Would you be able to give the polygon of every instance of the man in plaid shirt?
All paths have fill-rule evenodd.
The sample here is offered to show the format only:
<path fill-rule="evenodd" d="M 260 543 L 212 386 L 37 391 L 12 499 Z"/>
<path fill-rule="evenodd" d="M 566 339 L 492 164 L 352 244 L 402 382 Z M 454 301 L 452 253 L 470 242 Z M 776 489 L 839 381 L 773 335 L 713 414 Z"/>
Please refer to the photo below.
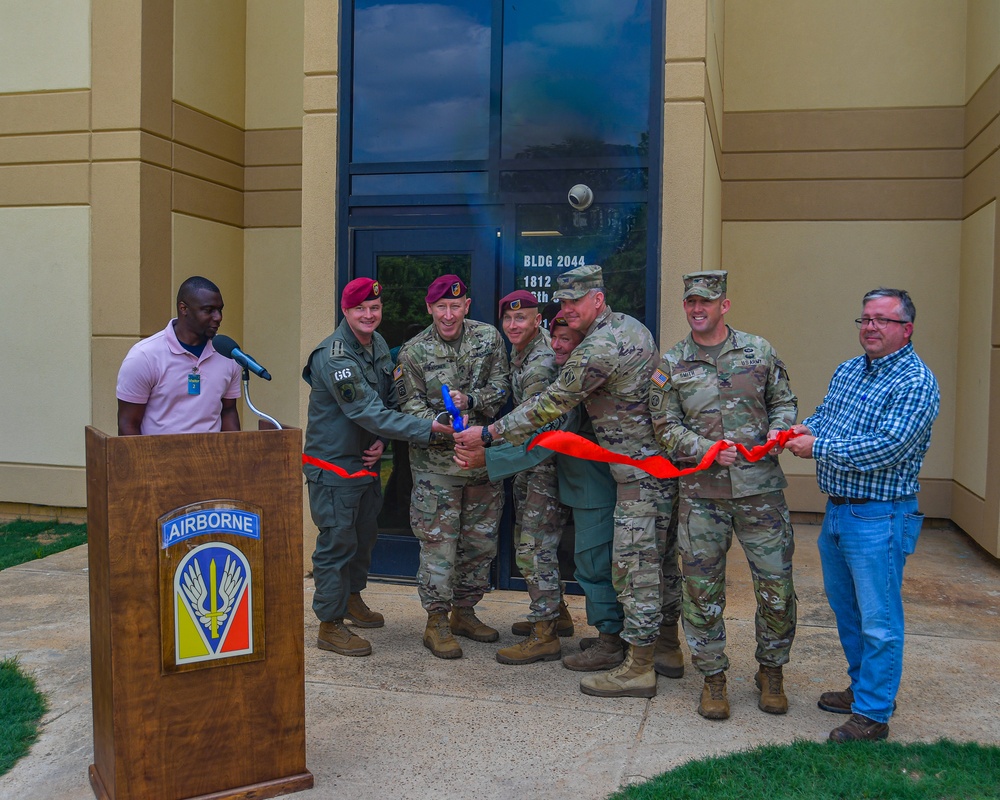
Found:
<path fill-rule="evenodd" d="M 865 354 L 838 366 L 825 398 L 814 414 L 792 429 L 801 435 L 785 445 L 796 456 L 815 459 L 818 484 L 829 497 L 819 542 L 825 588 L 848 664 L 849 689 L 822 693 L 818 703 L 820 709 L 852 716 L 829 734 L 833 742 L 886 739 L 902 671 L 904 620 L 901 590 L 905 558 L 914 551 L 924 515 L 917 510 L 918 474 L 930 441 L 931 427 L 939 412 L 940 396 L 936 378 L 914 351 L 911 341 L 915 316 L 914 304 L 905 290 L 879 288 L 864 295 L 862 315 L 856 322 Z"/>

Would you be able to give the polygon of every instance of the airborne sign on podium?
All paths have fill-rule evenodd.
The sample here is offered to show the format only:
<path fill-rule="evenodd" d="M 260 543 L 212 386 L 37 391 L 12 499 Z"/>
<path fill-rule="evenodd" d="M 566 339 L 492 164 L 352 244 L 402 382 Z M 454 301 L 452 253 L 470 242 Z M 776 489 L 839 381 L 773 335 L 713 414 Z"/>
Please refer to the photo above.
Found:
<path fill-rule="evenodd" d="M 162 671 L 168 673 L 260 660 L 264 659 L 264 573 L 261 520 L 261 508 L 235 500 L 214 500 L 191 504 L 169 511 L 158 519 L 160 538 L 159 569 Z"/>

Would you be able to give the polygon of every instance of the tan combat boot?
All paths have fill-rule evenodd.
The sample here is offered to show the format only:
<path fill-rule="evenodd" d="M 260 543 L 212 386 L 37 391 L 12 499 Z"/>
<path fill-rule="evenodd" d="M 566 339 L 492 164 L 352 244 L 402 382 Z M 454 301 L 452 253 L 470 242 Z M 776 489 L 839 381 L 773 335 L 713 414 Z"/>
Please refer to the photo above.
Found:
<path fill-rule="evenodd" d="M 452 608 L 450 620 L 450 629 L 453 634 L 462 636 L 480 642 L 496 642 L 499 637 L 499 632 L 483 623 L 476 615 L 473 607 L 460 607 L 456 606 Z"/>
<path fill-rule="evenodd" d="M 568 669 L 576 671 L 593 672 L 612 669 L 624 662 L 623 641 L 618 634 L 600 633 L 599 638 L 594 640 L 595 644 L 580 653 L 569 656 L 563 658 L 563 665 Z"/>
<path fill-rule="evenodd" d="M 761 694 L 758 706 L 764 712 L 774 714 L 785 714 L 788 709 L 788 700 L 783 690 L 782 666 L 770 666 L 760 665 L 759 669 L 755 676 L 755 683 Z"/>
<path fill-rule="evenodd" d="M 574 633 L 574 623 L 569 611 L 564 601 L 560 601 L 559 608 L 559 615 L 557 621 L 556 632 L 559 637 L 571 637 Z M 521 620 L 512 625 L 511 632 L 517 636 L 527 636 L 531 633 L 532 627 L 530 622 L 526 620 Z"/>
<path fill-rule="evenodd" d="M 581 679 L 580 688 L 584 694 L 601 697 L 639 697 L 650 698 L 655 696 L 657 675 L 653 669 L 653 645 L 643 646 L 630 645 L 628 655 L 620 666 L 608 672 L 603 672 Z"/>
<path fill-rule="evenodd" d="M 360 593 L 352 593 L 349 596 L 345 618 L 357 627 L 368 628 L 376 628 L 384 626 L 384 619 L 383 615 L 370 609 L 362 598 Z"/>
<path fill-rule="evenodd" d="M 682 678 L 684 671 L 684 656 L 680 646 L 678 631 L 678 623 L 668 625 L 661 625 L 658 638 L 654 648 L 654 670 L 659 674 L 673 679 Z"/>
<path fill-rule="evenodd" d="M 705 676 L 698 713 L 707 719 L 716 720 L 724 720 L 730 717 L 730 708 L 727 696 L 726 685 L 726 676 L 724 670 L 714 674 Z"/>
<path fill-rule="evenodd" d="M 371 654 L 372 650 L 370 642 L 358 636 L 344 626 L 342 618 L 328 622 L 320 622 L 317 644 L 319 649 L 330 651 L 347 656 L 366 656 Z"/>
<path fill-rule="evenodd" d="M 449 628 L 447 612 L 441 611 L 437 612 L 429 612 L 428 619 L 423 638 L 423 643 L 436 657 L 444 659 L 453 659 L 462 657 L 462 650 Z"/>
<path fill-rule="evenodd" d="M 561 656 L 561 649 L 557 633 L 557 619 L 533 622 L 530 634 L 524 640 L 506 648 L 497 651 L 496 660 L 502 664 L 520 665 L 533 663 L 539 661 L 549 661 L 558 660 Z"/>

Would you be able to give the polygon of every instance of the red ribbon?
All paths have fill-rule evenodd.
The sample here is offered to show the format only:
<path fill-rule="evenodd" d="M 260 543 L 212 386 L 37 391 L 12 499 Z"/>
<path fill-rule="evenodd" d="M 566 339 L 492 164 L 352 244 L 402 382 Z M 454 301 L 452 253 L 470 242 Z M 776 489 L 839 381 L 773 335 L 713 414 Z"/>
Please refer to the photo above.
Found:
<path fill-rule="evenodd" d="M 784 447 L 788 440 L 800 435 L 789 430 L 778 432 L 776 438 L 748 450 L 744 445 L 723 440 L 713 444 L 697 466 L 681 470 L 661 455 L 638 460 L 611 451 L 579 435 L 563 431 L 548 431 L 534 437 L 527 449 L 542 446 L 558 453 L 592 461 L 627 465 L 640 469 L 657 478 L 666 479 L 681 477 L 706 469 L 713 463 L 719 450 L 732 445 L 750 462 L 758 461 L 770 452 L 775 446 Z"/>
<path fill-rule="evenodd" d="M 344 469 L 333 464 L 310 456 L 303 453 L 302 458 L 303 464 L 314 466 L 324 470 L 331 471 L 340 477 L 348 479 L 352 479 L 364 477 L 380 477 L 378 473 L 366 470 L 359 471 L 351 474 L 347 473 Z"/>

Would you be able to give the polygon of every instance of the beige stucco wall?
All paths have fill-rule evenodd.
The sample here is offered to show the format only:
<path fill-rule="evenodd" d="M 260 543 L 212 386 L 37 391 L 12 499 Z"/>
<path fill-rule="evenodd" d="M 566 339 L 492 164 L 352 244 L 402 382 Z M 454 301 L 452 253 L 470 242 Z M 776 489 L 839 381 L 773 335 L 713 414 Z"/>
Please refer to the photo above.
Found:
<path fill-rule="evenodd" d="M 287 425 L 300 426 L 298 398 L 302 364 L 299 347 L 299 330 L 295 322 L 299 317 L 301 302 L 299 279 L 301 259 L 301 236 L 298 228 L 270 228 L 245 231 L 245 253 L 243 278 L 245 289 L 245 314 L 248 321 L 244 346 L 274 377 L 270 383 L 253 378 L 251 397 L 256 407 Z M 252 427 L 248 421 L 244 427 Z"/>
<path fill-rule="evenodd" d="M 240 127 L 245 125 L 245 82 L 247 17 L 245 0 L 174 0 L 174 62 L 173 66 L 174 100 Z"/>
<path fill-rule="evenodd" d="M 995 200 L 961 223 L 961 255 L 958 288 L 960 314 L 956 316 L 957 337 L 956 381 L 957 393 L 955 412 L 956 422 L 954 438 L 954 480 L 981 498 L 985 498 L 989 437 L 983 434 L 988 431 L 990 396 L 990 335 L 993 318 L 993 289 L 996 203 Z"/>
<path fill-rule="evenodd" d="M 965 0 L 742 0 L 726 2 L 725 111 L 776 109 L 855 108 L 962 105 L 965 99 L 965 45 L 966 29 Z"/>
<path fill-rule="evenodd" d="M 934 427 L 933 440 L 922 471 L 923 478 L 951 479 L 953 470 L 956 391 L 954 357 L 957 345 L 958 285 L 961 223 L 949 221 L 921 222 L 825 222 L 723 223 L 723 256 L 730 273 L 729 293 L 734 305 L 728 319 L 732 325 L 764 336 L 775 346 L 789 369 L 793 389 L 799 398 L 800 417 L 805 418 L 821 401 L 836 365 L 862 352 L 853 320 L 860 314 L 862 294 L 881 285 L 909 290 L 918 311 L 914 337 L 915 348 L 938 378 L 942 392 L 942 412 Z M 805 475 L 813 473 L 813 463 L 785 455 L 782 462 L 787 475 Z"/>
<path fill-rule="evenodd" d="M 172 215 L 173 221 L 172 245 L 173 259 L 172 297 L 174 296 L 181 282 L 192 275 L 201 275 L 210 279 L 219 286 L 225 304 L 220 332 L 231 337 L 245 347 L 248 352 L 255 353 L 249 344 L 244 341 L 243 318 L 244 281 L 243 276 L 243 233 L 240 228 L 176 213 Z"/>
<path fill-rule="evenodd" d="M 303 112 L 303 65 L 304 9 L 303 0 L 246 0 L 246 102 L 245 125 L 246 129 L 257 129 L 301 127 Z"/>
<path fill-rule="evenodd" d="M 965 100 L 969 100 L 975 92 L 996 68 L 1000 60 L 1000 2 L 996 0 L 967 0 Z"/>
<path fill-rule="evenodd" d="M 0 93 L 85 88 L 90 86 L 90 0 L 5 0 L 0 11 Z"/>
<path fill-rule="evenodd" d="M 17 268 L 4 270 L 3 289 L 0 293 L 0 339 L 4 344 L 4 378 L 0 383 L 0 462 L 81 467 L 84 463 L 83 427 L 91 421 L 89 238 L 91 216 L 86 206 L 33 208 L 0 208 L 0 250 L 4 262 Z"/>

